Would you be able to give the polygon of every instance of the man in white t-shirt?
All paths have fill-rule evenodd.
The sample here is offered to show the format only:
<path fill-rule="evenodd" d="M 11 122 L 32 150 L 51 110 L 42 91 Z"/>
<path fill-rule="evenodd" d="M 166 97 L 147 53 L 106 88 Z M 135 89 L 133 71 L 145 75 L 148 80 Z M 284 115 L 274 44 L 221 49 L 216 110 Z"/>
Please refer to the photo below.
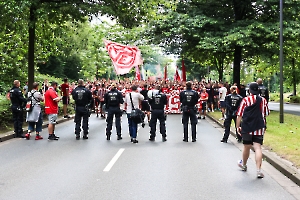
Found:
<path fill-rule="evenodd" d="M 225 98 L 227 94 L 227 90 L 223 83 L 219 83 L 219 96 L 220 106 L 222 114 L 222 116 L 221 120 L 224 120 L 225 118 L 225 109 L 226 107 L 225 102 Z"/>
<path fill-rule="evenodd" d="M 131 138 L 131 142 L 134 143 L 138 143 L 138 140 L 136 139 L 137 135 L 137 123 L 135 123 L 135 121 L 130 118 L 130 114 L 132 110 L 132 103 L 135 109 L 136 108 L 140 108 L 141 102 L 142 101 L 144 100 L 144 96 L 138 92 L 136 84 L 131 87 L 132 92 L 126 94 L 124 102 L 125 102 L 125 106 L 124 108 L 126 111 L 128 120 L 129 130 Z M 131 95 L 131 99 L 130 97 Z"/>

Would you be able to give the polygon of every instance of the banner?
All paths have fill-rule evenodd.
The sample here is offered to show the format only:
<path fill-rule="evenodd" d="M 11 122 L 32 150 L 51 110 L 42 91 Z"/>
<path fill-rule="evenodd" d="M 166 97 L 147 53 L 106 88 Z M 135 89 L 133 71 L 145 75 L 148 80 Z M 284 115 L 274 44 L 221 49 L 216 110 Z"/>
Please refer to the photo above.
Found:
<path fill-rule="evenodd" d="M 120 75 L 129 73 L 132 68 L 132 67 L 137 66 L 142 64 L 141 52 L 140 51 L 137 47 L 129 46 L 106 40 L 104 40 L 105 46 L 111 59 L 115 69 L 116 73 L 116 74 Z"/>

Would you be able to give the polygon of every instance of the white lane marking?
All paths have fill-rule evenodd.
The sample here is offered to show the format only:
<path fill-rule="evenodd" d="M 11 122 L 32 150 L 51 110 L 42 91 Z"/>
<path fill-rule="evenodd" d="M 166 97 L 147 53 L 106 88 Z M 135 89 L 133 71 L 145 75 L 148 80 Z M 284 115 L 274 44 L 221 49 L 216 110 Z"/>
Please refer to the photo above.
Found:
<path fill-rule="evenodd" d="M 103 171 L 106 172 L 110 171 L 110 170 L 113 166 L 124 151 L 126 149 L 122 148 L 120 149 L 119 150 L 116 154 L 108 164 Z"/>

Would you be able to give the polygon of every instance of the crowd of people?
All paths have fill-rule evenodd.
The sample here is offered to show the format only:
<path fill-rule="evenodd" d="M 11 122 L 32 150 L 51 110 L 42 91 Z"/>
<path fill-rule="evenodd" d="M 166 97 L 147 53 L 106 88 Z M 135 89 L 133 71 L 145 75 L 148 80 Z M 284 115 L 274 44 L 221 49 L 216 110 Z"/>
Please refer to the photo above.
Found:
<path fill-rule="evenodd" d="M 225 131 L 221 142 L 226 143 L 229 137 L 231 122 L 234 121 L 236 125 L 236 140 L 244 143 L 243 159 L 239 161 L 238 165 L 243 171 L 247 170 L 247 160 L 249 156 L 250 146 L 254 146 L 257 159 L 257 177 L 262 179 L 263 175 L 260 170 L 261 164 L 261 146 L 263 142 L 263 137 L 266 127 L 266 117 L 269 113 L 268 104 L 269 97 L 267 88 L 262 83 L 262 79 L 258 79 L 256 83 L 251 83 L 247 89 L 242 85 L 219 82 L 194 81 L 185 82 L 160 80 L 154 81 L 132 81 L 126 78 L 123 80 L 108 80 L 104 79 L 92 81 L 86 81 L 79 79 L 77 83 L 68 83 L 68 79 L 65 79 L 61 85 L 55 82 L 50 84 L 46 80 L 39 89 L 39 83 L 35 82 L 30 92 L 26 86 L 23 92 L 31 99 L 33 104 L 33 109 L 27 113 L 26 121 L 28 122 L 28 132 L 23 136 L 22 124 L 23 122 L 23 105 L 29 100 L 23 97 L 23 93 L 20 89 L 20 81 L 15 80 L 13 88 L 10 91 L 10 97 L 13 115 L 15 136 L 29 139 L 32 132 L 36 130 L 36 140 L 44 139 L 40 134 L 42 127 L 43 120 L 40 102 L 45 101 L 45 113 L 48 117 L 48 140 L 58 140 L 59 138 L 55 133 L 55 126 L 58 115 L 58 102 L 62 100 L 63 106 L 63 118 L 70 118 L 67 112 L 67 109 L 71 96 L 75 103 L 75 136 L 78 141 L 81 137 L 81 133 L 83 129 L 82 139 L 88 139 L 90 110 L 93 110 L 97 117 L 105 118 L 107 123 L 106 134 L 106 139 L 110 140 L 114 116 L 118 141 L 122 139 L 122 129 L 120 119 L 123 112 L 127 113 L 129 131 L 132 143 L 138 143 L 137 136 L 137 127 L 140 122 L 144 128 L 144 118 L 140 121 L 136 121 L 132 114 L 140 109 L 145 113 L 150 127 L 150 141 L 155 141 L 156 135 L 156 125 L 158 120 L 160 123 L 160 131 L 163 143 L 167 141 L 167 133 L 165 124 L 166 118 L 165 108 L 168 103 L 168 94 L 177 94 L 181 105 L 180 113 L 182 113 L 183 135 L 183 142 L 189 142 L 188 123 L 191 122 L 191 136 L 192 142 L 196 142 L 197 137 L 196 128 L 199 119 L 205 119 L 206 112 L 214 112 L 216 109 L 221 111 L 221 120 L 224 120 L 224 125 Z M 60 89 L 60 96 L 57 94 Z"/>

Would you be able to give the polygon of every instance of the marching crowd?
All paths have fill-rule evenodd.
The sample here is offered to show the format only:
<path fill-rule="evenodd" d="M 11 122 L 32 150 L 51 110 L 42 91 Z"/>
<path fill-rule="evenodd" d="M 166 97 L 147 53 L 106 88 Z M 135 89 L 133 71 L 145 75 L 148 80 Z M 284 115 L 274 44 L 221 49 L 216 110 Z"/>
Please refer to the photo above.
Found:
<path fill-rule="evenodd" d="M 196 142 L 196 126 L 199 119 L 205 119 L 206 112 L 214 112 L 216 109 L 221 110 L 222 115 L 220 120 L 224 120 L 225 131 L 221 142 L 226 143 L 228 139 L 232 120 L 234 120 L 236 127 L 236 140 L 244 144 L 243 158 L 238 164 L 243 171 L 247 170 L 247 160 L 249 156 L 249 152 L 252 144 L 255 150 L 257 167 L 258 172 L 257 177 L 262 179 L 263 175 L 260 171 L 261 163 L 261 146 L 263 142 L 263 137 L 266 127 L 266 117 L 269 113 L 268 104 L 269 97 L 268 90 L 262 83 L 262 79 L 259 79 L 255 82 L 251 83 L 247 89 L 241 84 L 239 88 L 236 84 L 231 85 L 227 83 L 217 82 L 195 81 L 184 82 L 159 80 L 157 81 L 131 81 L 128 79 L 116 81 L 103 79 L 91 82 L 79 79 L 77 83 L 69 84 L 67 79 L 60 85 L 54 81 L 49 85 L 46 80 L 39 89 L 39 83 L 35 82 L 30 92 L 25 86 L 22 94 L 20 87 L 20 81 L 15 80 L 9 96 L 12 104 L 15 136 L 29 138 L 35 127 L 36 135 L 35 140 L 43 139 L 40 133 L 42 130 L 43 116 L 40 102 L 45 101 L 45 113 L 48 117 L 48 140 L 58 140 L 59 138 L 55 133 L 55 126 L 58 115 L 58 102 L 62 100 L 63 104 L 63 108 L 64 118 L 69 118 L 67 111 L 67 107 L 70 102 L 71 96 L 75 103 L 75 135 L 77 140 L 80 140 L 80 135 L 83 129 L 82 139 L 88 139 L 89 124 L 88 123 L 91 109 L 95 112 L 97 117 L 105 118 L 107 123 L 106 134 L 106 139 L 110 140 L 114 116 L 117 135 L 117 141 L 122 139 L 121 117 L 123 112 L 127 113 L 128 125 L 132 143 L 138 143 L 137 136 L 137 129 L 138 123 L 145 127 L 144 120 L 146 115 L 150 128 L 150 141 L 155 141 L 156 135 L 156 125 L 158 120 L 160 123 L 160 131 L 163 142 L 167 141 L 166 126 L 165 127 L 166 115 L 165 108 L 168 102 L 168 98 L 166 94 L 175 93 L 179 95 L 181 107 L 183 130 L 183 141 L 187 143 L 189 139 L 188 128 L 188 123 L 191 122 L 191 136 L 192 142 Z M 30 100 L 33 108 L 27 113 L 26 120 L 28 123 L 28 133 L 23 137 L 22 122 L 23 124 L 23 107 Z M 23 97 L 24 92 L 28 98 Z M 60 96 L 57 94 L 60 89 Z"/>

